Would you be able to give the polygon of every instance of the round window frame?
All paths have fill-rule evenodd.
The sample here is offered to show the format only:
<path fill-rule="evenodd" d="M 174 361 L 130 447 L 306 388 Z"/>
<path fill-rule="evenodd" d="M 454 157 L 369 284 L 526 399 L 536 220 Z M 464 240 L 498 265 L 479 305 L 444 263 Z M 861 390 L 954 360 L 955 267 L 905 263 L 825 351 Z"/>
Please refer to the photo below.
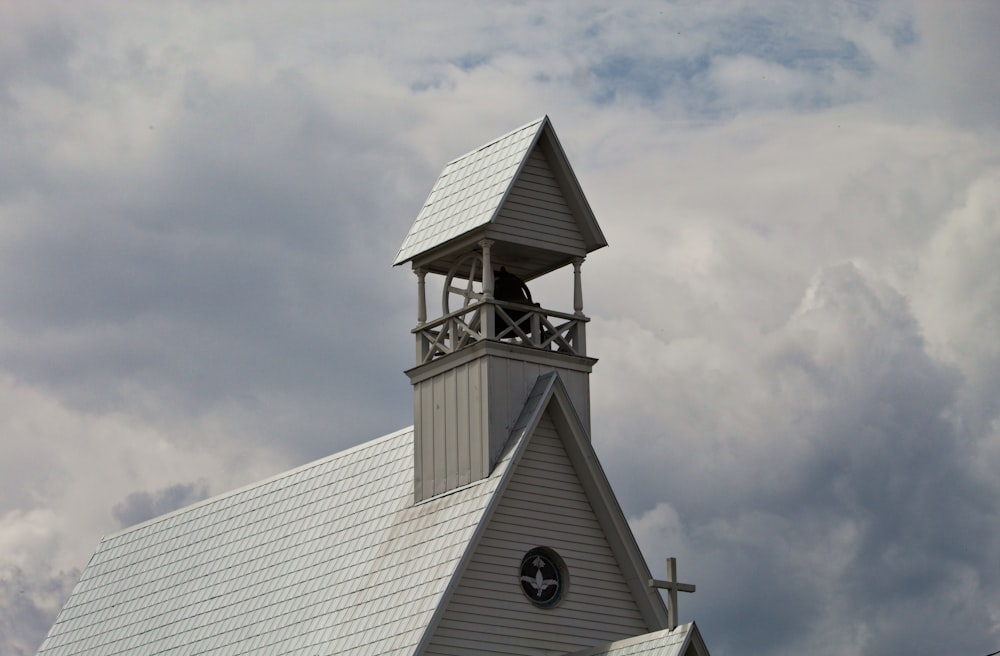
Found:
<path fill-rule="evenodd" d="M 559 554 L 551 548 L 542 546 L 536 546 L 525 552 L 520 561 L 517 571 L 517 585 L 526 599 L 537 608 L 548 609 L 558 606 L 565 598 L 569 589 L 569 573 L 565 562 Z M 521 578 L 527 561 L 535 556 L 539 556 L 549 561 L 558 573 L 558 589 L 552 598 L 544 601 L 539 601 L 528 593 Z"/>

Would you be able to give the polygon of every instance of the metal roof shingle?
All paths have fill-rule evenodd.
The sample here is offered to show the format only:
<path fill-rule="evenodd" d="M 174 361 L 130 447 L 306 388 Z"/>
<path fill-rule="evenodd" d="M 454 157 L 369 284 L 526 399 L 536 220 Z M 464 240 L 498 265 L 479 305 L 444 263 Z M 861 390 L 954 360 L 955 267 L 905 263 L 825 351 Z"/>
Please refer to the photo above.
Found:
<path fill-rule="evenodd" d="M 326 654 L 408 652 L 419 640 L 497 484 L 489 478 L 453 494 L 444 502 L 412 505 L 412 432 L 407 429 L 253 485 L 104 538 L 38 653 L 42 656 L 109 655 L 136 652 L 151 654 L 236 654 L 264 648 L 268 653 L 307 653 L 321 646 Z"/>
<path fill-rule="evenodd" d="M 545 123 L 547 117 L 542 117 L 448 163 L 443 169 L 395 258 L 394 264 L 399 264 L 418 254 L 491 221 L 505 193 Z"/>

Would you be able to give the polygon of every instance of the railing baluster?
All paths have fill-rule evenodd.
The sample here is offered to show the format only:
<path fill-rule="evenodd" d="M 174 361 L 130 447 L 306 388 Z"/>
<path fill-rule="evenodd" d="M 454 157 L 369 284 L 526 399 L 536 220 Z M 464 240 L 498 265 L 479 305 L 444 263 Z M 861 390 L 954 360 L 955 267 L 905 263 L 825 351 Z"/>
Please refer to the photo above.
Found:
<path fill-rule="evenodd" d="M 517 304 L 486 299 L 462 308 L 432 321 L 419 324 L 413 331 L 416 337 L 417 363 L 426 363 L 455 352 L 478 340 L 489 339 L 520 344 L 548 351 L 555 351 L 586 356 L 585 335 L 585 325 L 588 319 L 580 314 L 567 314 L 536 307 L 526 308 Z M 515 322 L 511 315 L 511 310 L 517 310 L 522 316 Z"/>

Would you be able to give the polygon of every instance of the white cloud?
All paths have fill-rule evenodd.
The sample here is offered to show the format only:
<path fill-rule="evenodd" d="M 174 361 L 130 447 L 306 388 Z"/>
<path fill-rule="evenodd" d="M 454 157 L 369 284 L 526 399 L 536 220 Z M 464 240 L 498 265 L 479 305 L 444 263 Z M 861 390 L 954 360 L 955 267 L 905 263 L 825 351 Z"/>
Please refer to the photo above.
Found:
<path fill-rule="evenodd" d="M 964 370 L 977 375 L 985 375 L 1000 355 L 996 337 L 1000 332 L 1000 264 L 996 255 L 1000 250 L 1000 169 L 986 169 L 964 189 L 954 189 L 954 206 L 943 219 L 921 253 L 910 288 L 916 310 L 929 340 L 941 356 L 959 364 Z"/>
<path fill-rule="evenodd" d="M 3 482 L 4 543 L 0 563 L 26 570 L 31 563 L 45 562 L 56 571 L 82 567 L 101 535 L 115 529 L 111 509 L 131 492 L 161 489 L 177 482 L 208 481 L 211 493 L 219 493 L 279 471 L 290 463 L 277 451 L 244 443 L 233 430 L 239 418 L 220 413 L 190 422 L 182 421 L 158 426 L 141 422 L 121 412 L 87 413 L 73 410 L 39 390 L 4 377 L 0 381 L 0 434 L 4 435 L 4 457 L 0 463 L 0 478 Z"/>

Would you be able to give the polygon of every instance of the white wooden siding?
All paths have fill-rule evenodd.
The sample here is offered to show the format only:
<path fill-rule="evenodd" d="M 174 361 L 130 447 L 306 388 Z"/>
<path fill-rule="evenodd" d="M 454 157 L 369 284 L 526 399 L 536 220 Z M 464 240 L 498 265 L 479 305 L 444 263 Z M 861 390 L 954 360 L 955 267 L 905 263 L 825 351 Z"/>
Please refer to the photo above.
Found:
<path fill-rule="evenodd" d="M 486 359 L 478 358 L 444 371 L 434 377 L 416 384 L 414 390 L 415 416 L 414 481 L 416 501 L 430 497 L 486 477 L 490 471 L 488 427 L 484 419 L 488 401 L 484 396 L 486 371 Z"/>
<path fill-rule="evenodd" d="M 526 161 L 525 166 L 515 181 L 495 220 L 488 230 L 488 236 L 498 240 L 535 246 L 568 253 L 586 254 L 587 248 L 576 219 L 540 147 L 536 145 Z"/>
<path fill-rule="evenodd" d="M 496 463 L 529 394 L 539 376 L 553 370 L 558 371 L 585 426 L 589 432 L 589 372 L 558 366 L 557 357 L 541 357 L 526 361 L 521 357 L 485 353 L 481 356 L 458 363 L 414 384 L 415 438 L 414 461 L 414 494 L 417 501 L 438 495 L 488 476 Z"/>
<path fill-rule="evenodd" d="M 490 430 L 502 436 L 499 446 L 503 446 L 522 409 L 528 395 L 540 375 L 553 370 L 558 371 L 569 393 L 574 406 L 588 431 L 590 430 L 589 385 L 589 373 L 570 370 L 547 363 L 527 361 L 515 358 L 491 357 L 489 362 L 488 377 L 489 390 L 491 390 L 489 414 Z"/>
<path fill-rule="evenodd" d="M 424 654 L 436 656 L 467 654 L 559 654 L 644 633 L 649 630 L 628 590 L 621 571 L 551 420 L 546 412 L 519 463 L 507 489 Z M 569 584 L 562 601 L 553 608 L 537 608 L 524 597 L 517 577 L 521 559 L 528 550 L 539 545 L 551 548 L 562 557 L 569 571 Z"/>

